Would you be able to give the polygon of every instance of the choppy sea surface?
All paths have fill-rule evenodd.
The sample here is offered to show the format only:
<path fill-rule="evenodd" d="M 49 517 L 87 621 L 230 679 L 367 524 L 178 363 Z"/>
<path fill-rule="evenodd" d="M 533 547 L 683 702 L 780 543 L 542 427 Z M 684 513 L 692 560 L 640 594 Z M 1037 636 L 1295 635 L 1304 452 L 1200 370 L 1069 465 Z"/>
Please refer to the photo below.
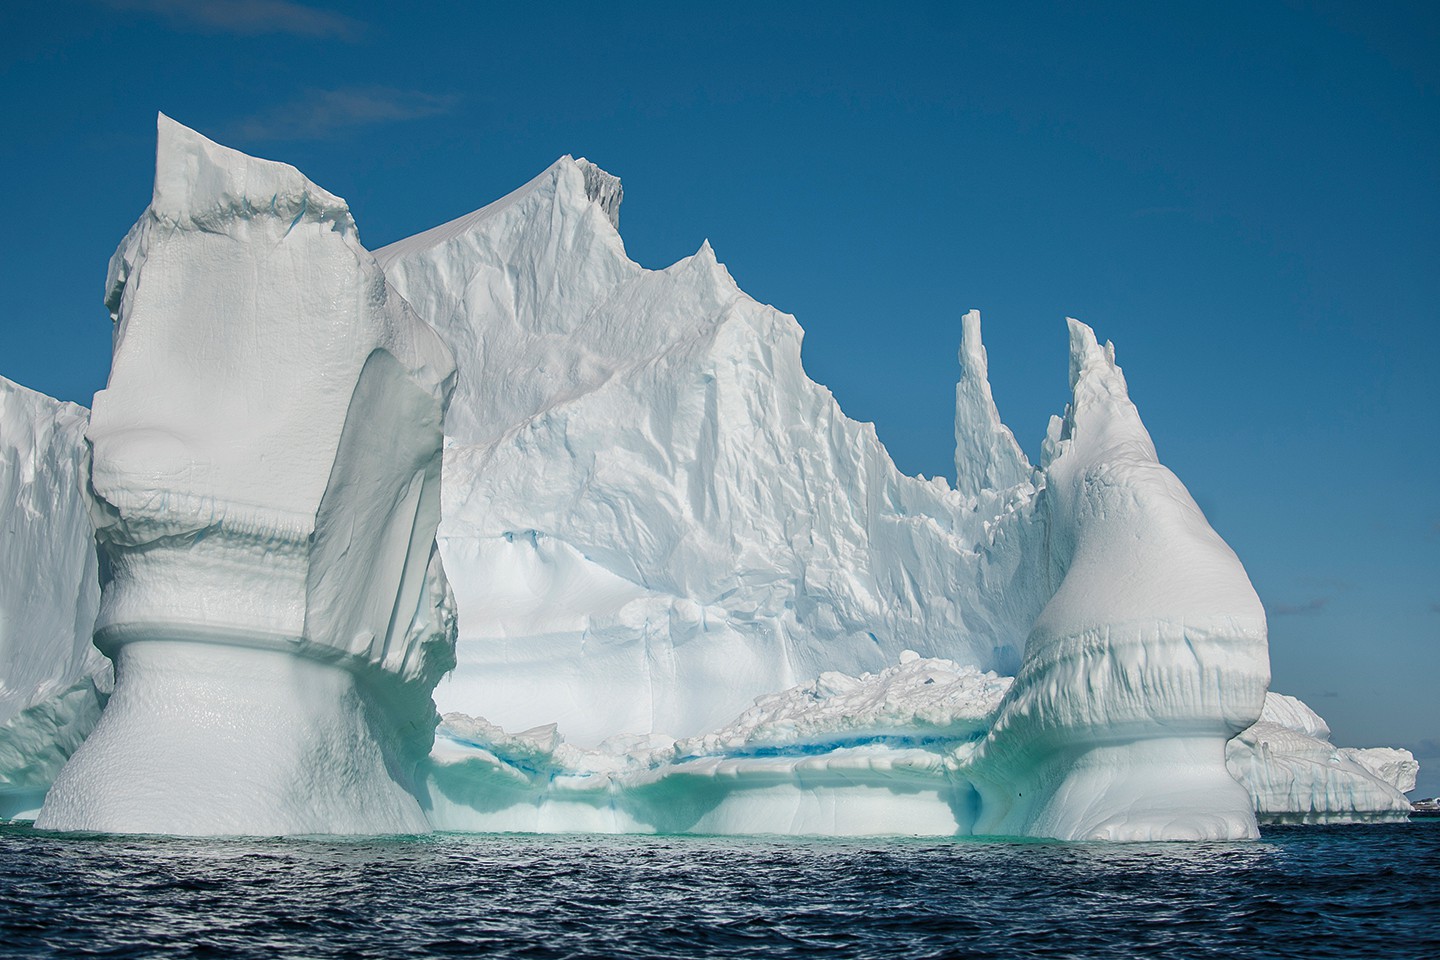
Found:
<path fill-rule="evenodd" d="M 1273 827 L 1255 843 L 1073 844 L 987 840 L 824 840 L 646 837 L 441 836 L 357 841 L 61 837 L 14 825 L 0 826 L 0 955 L 27 957 L 604 957 L 1126 957 L 1223 958 L 1432 957 L 1440 948 L 1440 821 L 1388 825 Z"/>

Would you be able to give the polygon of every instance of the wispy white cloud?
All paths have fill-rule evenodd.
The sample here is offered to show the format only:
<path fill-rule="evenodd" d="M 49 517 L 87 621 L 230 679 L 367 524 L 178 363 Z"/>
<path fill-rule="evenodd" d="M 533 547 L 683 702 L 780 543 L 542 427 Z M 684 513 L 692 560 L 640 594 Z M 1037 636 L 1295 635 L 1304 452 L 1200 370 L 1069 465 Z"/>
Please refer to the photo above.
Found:
<path fill-rule="evenodd" d="M 312 89 L 290 102 L 241 120 L 233 127 L 237 136 L 251 140 L 284 140 L 325 139 L 358 127 L 442 115 L 454 110 L 458 97 L 375 86 L 333 89 Z"/>
<path fill-rule="evenodd" d="M 269 34 L 283 34 L 320 39 L 332 39 L 354 42 L 365 33 L 365 24 L 347 15 L 286 0 L 98 0 L 103 5 L 118 11 L 155 16 L 173 28 L 198 32 L 253 36 Z"/>

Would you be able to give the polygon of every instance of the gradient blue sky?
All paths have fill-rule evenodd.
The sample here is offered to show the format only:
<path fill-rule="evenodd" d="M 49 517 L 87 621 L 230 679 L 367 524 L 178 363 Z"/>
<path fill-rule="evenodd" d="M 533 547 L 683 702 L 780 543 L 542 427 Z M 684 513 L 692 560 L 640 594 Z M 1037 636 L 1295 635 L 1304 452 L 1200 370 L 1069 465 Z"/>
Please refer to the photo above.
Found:
<path fill-rule="evenodd" d="M 1433 3 L 895 4 L 299 4 L 288 0 L 9 3 L 0 14 L 0 164 L 10 185 L 0 196 L 0 275 L 8 295 L 0 330 L 0 373 L 50 394 L 86 403 L 108 370 L 109 327 L 100 301 L 107 258 L 149 198 L 156 110 L 249 153 L 288 161 L 349 202 L 372 249 L 476 208 L 527 180 L 563 153 L 587 156 L 625 180 L 622 228 L 631 256 L 655 268 L 692 253 L 706 237 L 746 291 L 797 316 L 806 330 L 805 365 L 854 418 L 873 420 L 902 470 L 949 475 L 959 315 L 981 308 L 999 408 L 1031 454 L 1067 396 L 1064 315 L 1077 315 L 1112 340 L 1159 450 L 1242 558 L 1270 612 L 1274 688 L 1301 696 L 1331 721 L 1338 743 L 1411 746 L 1427 765 L 1420 792 L 1440 793 L 1440 428 L 1440 345 L 1440 6 Z"/>

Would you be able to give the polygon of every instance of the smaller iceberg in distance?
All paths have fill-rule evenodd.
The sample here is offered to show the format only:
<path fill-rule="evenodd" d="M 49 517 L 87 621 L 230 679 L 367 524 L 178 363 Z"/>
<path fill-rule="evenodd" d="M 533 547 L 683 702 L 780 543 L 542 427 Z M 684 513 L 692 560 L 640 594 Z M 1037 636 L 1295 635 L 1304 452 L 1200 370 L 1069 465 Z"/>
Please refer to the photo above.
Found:
<path fill-rule="evenodd" d="M 453 660 L 453 610 L 434 540 L 439 508 L 442 411 L 453 384 L 453 362 L 439 339 L 390 288 L 358 237 L 347 206 L 287 165 L 246 157 L 160 116 L 154 197 L 111 261 L 107 301 L 115 322 L 113 368 L 106 388 L 96 395 L 86 435 L 93 450 L 89 477 L 104 579 L 95 640 L 116 663 L 116 688 L 95 729 L 57 777 L 35 823 L 45 829 L 184 834 L 405 833 L 428 830 L 416 796 L 415 769 L 430 748 L 436 715 L 429 692 Z"/>
<path fill-rule="evenodd" d="M 1404 794 L 1415 789 L 1419 765 L 1408 750 L 1392 748 L 1338 748 L 1331 743 L 1329 726 L 1313 710 L 1296 698 L 1270 692 L 1259 720 L 1227 744 L 1227 765 L 1237 781 L 1247 789 L 1262 820 L 1276 822 L 1342 822 L 1356 820 L 1404 820 L 1413 807 Z"/>

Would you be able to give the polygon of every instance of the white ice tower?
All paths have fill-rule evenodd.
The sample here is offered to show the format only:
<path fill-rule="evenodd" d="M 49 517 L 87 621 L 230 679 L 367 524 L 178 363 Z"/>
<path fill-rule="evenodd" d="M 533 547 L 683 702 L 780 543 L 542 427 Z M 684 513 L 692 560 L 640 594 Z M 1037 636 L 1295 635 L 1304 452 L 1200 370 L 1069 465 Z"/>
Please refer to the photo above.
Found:
<path fill-rule="evenodd" d="M 1131 400 L 1111 344 L 1099 345 L 1090 327 L 1070 319 L 1070 379 L 1074 397 L 1063 419 L 1053 417 L 1044 448 L 1043 487 L 1036 508 L 1045 539 L 1035 561 L 1048 599 L 1030 631 L 1021 668 L 967 774 L 981 793 L 979 832 L 1046 836 L 1064 839 L 1235 839 L 1258 835 L 1250 796 L 1226 771 L 1226 742 L 1259 718 L 1270 677 L 1264 611 L 1238 558 L 1210 526 L 1180 481 L 1162 464 Z"/>
<path fill-rule="evenodd" d="M 346 204 L 285 164 L 255 159 L 225 148 L 161 116 L 153 200 L 111 260 L 106 300 L 115 322 L 113 365 L 107 387 L 96 395 L 87 435 L 93 451 L 91 483 L 104 586 L 95 643 L 116 662 L 116 689 L 96 728 L 56 779 L 36 824 L 48 829 L 191 834 L 404 833 L 429 829 L 416 797 L 415 767 L 429 749 L 436 717 L 430 690 L 453 661 L 454 612 L 435 545 L 443 410 L 453 383 L 453 361 L 440 340 L 391 289 L 358 235 Z"/>

